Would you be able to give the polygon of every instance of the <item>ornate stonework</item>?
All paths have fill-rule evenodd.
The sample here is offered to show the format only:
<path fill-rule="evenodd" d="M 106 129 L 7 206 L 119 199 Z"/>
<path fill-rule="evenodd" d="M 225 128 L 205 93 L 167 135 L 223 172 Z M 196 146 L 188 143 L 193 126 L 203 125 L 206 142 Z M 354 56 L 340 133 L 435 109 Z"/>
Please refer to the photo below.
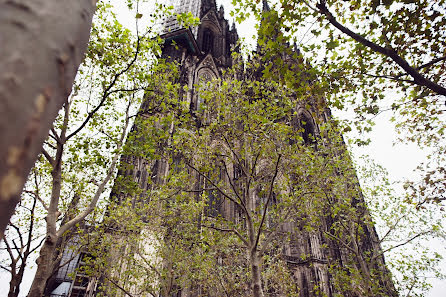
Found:
<path fill-rule="evenodd" d="M 326 296 L 340 296 L 334 285 L 333 277 L 330 273 L 330 267 L 336 263 L 342 267 L 344 264 L 353 265 L 351 258 L 341 245 L 329 240 L 324 234 L 324 230 L 329 230 L 333 222 L 328 218 L 322 218 L 321 230 L 307 230 L 296 222 L 283 223 L 283 232 L 290 234 L 290 239 L 282 244 L 283 257 L 292 272 L 299 297 Z M 197 109 L 203 103 L 195 90 L 200 81 L 206 81 L 220 77 L 220 70 L 231 66 L 231 50 L 239 39 L 234 26 L 230 27 L 224 16 L 223 7 L 218 11 L 214 0 L 197 0 L 196 3 L 200 3 L 202 9 L 198 9 L 189 2 L 189 6 L 195 9 L 193 13 L 201 16 L 201 26 L 192 30 L 198 50 L 194 52 L 187 50 L 188 56 L 184 59 L 183 70 L 188 73 L 187 78 L 182 83 L 188 86 L 191 92 L 188 96 L 191 109 Z M 296 129 L 300 129 L 305 143 L 314 145 L 319 129 L 314 119 L 315 115 L 311 101 L 305 106 L 296 106 L 294 118 Z M 379 242 L 376 232 L 372 226 L 364 224 L 365 234 L 360 247 L 363 253 L 373 250 L 380 250 Z M 216 211 L 226 217 L 231 217 L 236 221 L 241 219 L 231 203 L 222 202 Z M 164 56 L 178 56 L 177 51 L 167 45 L 164 50 Z M 393 285 L 384 279 L 383 284 L 388 290 L 389 296 L 393 294 Z M 382 256 L 377 262 L 382 273 L 387 274 Z M 323 121 L 327 121 L 330 117 L 330 112 L 327 110 L 318 116 Z M 357 297 L 355 292 L 346 292 L 344 296 Z M 303 60 L 293 61 L 289 63 L 303 63 Z M 237 168 L 232 168 L 232 174 L 236 174 Z M 264 5 L 265 9 L 269 9 L 268 5 Z M 170 34 L 169 38 L 176 39 Z M 276 294 L 270 296 L 281 296 Z M 360 192 L 359 185 L 357 191 Z"/>

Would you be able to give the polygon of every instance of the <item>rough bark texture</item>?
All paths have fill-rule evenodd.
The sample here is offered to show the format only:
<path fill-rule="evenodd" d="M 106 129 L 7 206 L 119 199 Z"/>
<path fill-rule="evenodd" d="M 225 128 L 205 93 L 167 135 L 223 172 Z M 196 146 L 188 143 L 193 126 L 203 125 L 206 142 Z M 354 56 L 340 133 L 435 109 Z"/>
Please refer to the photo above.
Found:
<path fill-rule="evenodd" d="M 47 281 L 51 275 L 53 271 L 54 265 L 54 255 L 57 254 L 56 250 L 58 238 L 48 236 L 45 241 L 40 251 L 39 259 L 38 257 L 37 261 L 38 269 L 34 278 L 28 297 L 42 297 L 45 289 Z"/>
<path fill-rule="evenodd" d="M 42 144 L 60 108 L 69 95 L 79 65 L 82 59 L 88 43 L 92 18 L 95 8 L 96 0 L 0 0 L 0 67 L 2 71 L 0 75 L 0 239 L 19 200 L 21 191 L 30 169 L 41 150 Z"/>
<path fill-rule="evenodd" d="M 250 261 L 252 277 L 253 285 L 252 283 L 252 288 L 253 296 L 256 297 L 262 297 L 264 296 L 262 286 L 261 272 L 260 263 L 257 251 L 256 250 L 252 250 L 250 254 Z"/>

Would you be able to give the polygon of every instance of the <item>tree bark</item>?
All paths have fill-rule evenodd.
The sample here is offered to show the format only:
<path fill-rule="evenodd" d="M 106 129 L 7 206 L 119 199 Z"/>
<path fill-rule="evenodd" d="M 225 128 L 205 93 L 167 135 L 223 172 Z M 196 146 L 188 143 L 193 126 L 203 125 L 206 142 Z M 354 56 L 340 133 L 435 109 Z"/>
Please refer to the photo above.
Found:
<path fill-rule="evenodd" d="M 20 287 L 21 279 L 13 278 L 10 282 L 10 289 L 8 295 L 8 297 L 16 297 L 18 296 Z"/>
<path fill-rule="evenodd" d="M 59 209 L 58 207 L 61 189 L 62 175 L 62 158 L 65 141 L 65 135 L 68 119 L 68 113 L 69 107 L 65 104 L 65 115 L 64 128 L 59 136 L 60 140 L 57 145 L 57 150 L 53 165 L 52 178 L 52 186 L 51 199 L 46 218 L 46 239 L 40 251 L 39 256 L 36 262 L 37 266 L 37 270 L 29 292 L 28 297 L 39 297 L 43 296 L 47 281 L 53 271 L 54 261 L 56 254 L 56 248 L 60 237 L 57 233 L 57 220 L 59 216 Z"/>
<path fill-rule="evenodd" d="M 252 284 L 253 296 L 256 297 L 262 297 L 264 296 L 262 287 L 261 272 L 260 264 L 258 254 L 259 253 L 255 250 L 251 250 L 250 253 L 251 272 L 252 274 Z"/>
<path fill-rule="evenodd" d="M 47 236 L 47 237 L 40 251 L 40 255 L 36 262 L 38 266 L 28 297 L 41 297 L 43 296 L 47 281 L 51 275 L 53 271 L 54 267 L 54 256 L 56 253 L 57 244 L 58 240 L 57 236 Z"/>
<path fill-rule="evenodd" d="M 2 238 L 6 227 L 20 198 L 22 188 L 29 172 L 41 150 L 42 144 L 60 108 L 69 96 L 76 73 L 87 47 L 96 0 L 0 0 L 0 66 L 2 70 L 0 74 L 0 238 Z"/>
<path fill-rule="evenodd" d="M 112 177 L 120 155 L 120 151 L 124 143 L 127 128 L 130 122 L 129 113 L 131 103 L 127 106 L 125 122 L 116 152 L 108 169 L 105 177 L 98 187 L 88 206 L 81 212 L 74 217 L 66 216 L 62 225 L 57 230 L 57 221 L 60 215 L 59 206 L 59 201 L 61 193 L 62 181 L 62 159 L 67 138 L 66 134 L 69 121 L 70 109 L 70 104 L 64 104 L 65 111 L 63 128 L 58 136 L 56 155 L 48 161 L 52 164 L 52 189 L 50 202 L 46 219 L 46 239 L 40 251 L 39 257 L 36 262 L 38 266 L 28 297 L 39 297 L 43 296 L 47 281 L 52 275 L 59 260 L 58 256 L 62 252 L 62 248 L 58 253 L 58 248 L 60 248 L 60 240 L 71 230 L 95 209 L 98 201 L 106 186 Z M 79 197 L 74 195 L 71 206 L 77 205 Z"/>
<path fill-rule="evenodd" d="M 22 283 L 26 265 L 25 264 L 30 254 L 29 250 L 24 256 L 22 263 L 19 269 L 18 273 L 12 276 L 12 278 L 10 282 L 10 290 L 8 296 L 9 297 L 17 297 L 19 296 L 21 283 Z"/>

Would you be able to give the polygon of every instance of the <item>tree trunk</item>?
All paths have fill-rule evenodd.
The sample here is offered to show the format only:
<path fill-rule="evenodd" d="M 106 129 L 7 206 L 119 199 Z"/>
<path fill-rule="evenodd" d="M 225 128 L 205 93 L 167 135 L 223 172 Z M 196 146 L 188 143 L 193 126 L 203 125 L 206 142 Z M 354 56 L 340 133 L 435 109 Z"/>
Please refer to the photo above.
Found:
<path fill-rule="evenodd" d="M 8 297 L 16 297 L 18 296 L 20 291 L 20 287 L 22 280 L 23 275 L 16 275 L 11 279 L 10 284 L 10 289 L 8 295 Z"/>
<path fill-rule="evenodd" d="M 21 282 L 22 284 L 23 277 L 25 270 L 26 265 L 25 264 L 28 258 L 28 252 L 27 254 L 23 256 L 22 262 L 18 272 L 11 275 L 10 288 L 8 295 L 8 297 L 17 297 L 19 296 L 20 288 Z M 10 268 L 15 271 L 16 267 L 15 266 Z"/>
<path fill-rule="evenodd" d="M 87 47 L 96 0 L 0 0 L 0 70 L 0 142 L 0 239 L 3 234 L 16 205 L 20 200 L 20 193 L 29 172 L 41 150 L 42 144 L 60 108 L 69 96 L 77 70 Z"/>
<path fill-rule="evenodd" d="M 65 141 L 65 130 L 62 130 L 60 137 L 59 135 L 60 140 L 57 145 L 57 149 L 56 156 L 52 165 L 53 167 L 52 174 L 52 189 L 50 202 L 45 219 L 46 223 L 46 239 L 42 247 L 41 247 L 37 261 L 37 270 L 31 287 L 29 292 L 28 297 L 39 297 L 43 296 L 47 281 L 53 271 L 57 250 L 57 244 L 60 238 L 57 234 L 57 220 L 60 214 L 58 206 L 59 206 L 59 200 L 61 191 L 62 177 L 62 158 Z M 68 107 L 66 105 L 65 110 L 67 111 Z"/>
<path fill-rule="evenodd" d="M 18 275 L 14 273 L 16 268 L 16 267 L 14 263 L 13 263 L 10 265 L 11 269 L 11 276 L 10 287 L 8 295 L 8 297 L 17 297 L 19 292 L 19 288 L 21 281 L 21 277 L 19 281 L 18 279 Z"/>
<path fill-rule="evenodd" d="M 251 250 L 250 253 L 250 259 L 252 278 L 252 284 L 253 296 L 256 297 L 262 297 L 264 296 L 262 287 L 261 272 L 260 263 L 258 255 L 258 252 L 255 250 Z"/>
<path fill-rule="evenodd" d="M 36 262 L 38 266 L 28 297 L 43 297 L 47 281 L 53 273 L 54 265 L 54 256 L 56 253 L 58 239 L 57 236 L 48 236 L 43 245 L 40 251 L 39 257 Z"/>
<path fill-rule="evenodd" d="M 19 292 L 19 287 L 20 283 L 17 284 L 17 281 L 14 279 L 13 278 L 10 282 L 10 289 L 8 295 L 8 297 L 17 297 Z"/>

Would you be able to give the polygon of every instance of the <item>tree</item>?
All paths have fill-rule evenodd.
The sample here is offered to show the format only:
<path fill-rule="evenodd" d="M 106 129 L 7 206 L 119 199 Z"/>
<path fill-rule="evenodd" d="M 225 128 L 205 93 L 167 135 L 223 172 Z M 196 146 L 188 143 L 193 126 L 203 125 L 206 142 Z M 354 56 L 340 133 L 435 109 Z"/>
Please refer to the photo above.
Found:
<path fill-rule="evenodd" d="M 29 184 L 25 185 L 25 194 L 30 196 L 23 199 L 19 205 L 16 213 L 9 224 L 2 242 L 3 246 L 2 250 L 6 250 L 6 259 L 2 259 L 1 268 L 9 273 L 11 277 L 9 285 L 9 290 L 8 297 L 15 297 L 19 296 L 21 284 L 26 270 L 32 257 L 40 247 L 43 242 L 41 234 L 35 231 L 41 229 L 41 213 L 38 201 L 40 199 L 37 175 L 33 171 L 28 183 L 34 184 L 31 188 L 35 191 L 28 191 Z"/>
<path fill-rule="evenodd" d="M 98 236 L 91 251 L 91 272 L 104 278 L 113 296 L 117 292 L 128 295 L 144 292 L 154 295 L 160 292 L 166 295 L 183 290 L 209 293 L 216 289 L 220 295 L 237 296 L 280 293 L 292 295 L 298 290 L 289 284 L 293 278 L 279 249 L 294 241 L 325 240 L 343 252 L 342 264 L 336 256 L 326 253 L 330 266 L 322 273 L 331 273 L 336 293 L 368 296 L 395 295 L 383 262 L 383 253 L 376 243 L 372 222 L 360 193 L 357 180 L 343 142 L 333 122 L 318 122 L 321 134 L 311 131 L 310 118 L 301 118 L 294 112 L 297 105 L 311 110 L 317 120 L 328 114 L 320 91 L 325 88 L 316 83 L 311 69 L 296 79 L 292 74 L 297 68 L 274 68 L 271 61 L 287 65 L 288 59 L 299 55 L 268 57 L 268 63 L 254 69 L 239 65 L 222 80 L 212 82 L 199 90 L 204 105 L 197 111 L 191 111 L 182 100 L 181 94 L 185 91 L 177 82 L 154 71 L 147 74 L 146 64 L 140 65 L 132 61 L 138 45 L 150 47 L 138 37 L 130 43 L 121 27 L 107 26 L 113 28 L 104 49 L 103 36 L 94 31 L 89 59 L 93 60 L 106 73 L 99 77 L 85 69 L 91 79 L 93 96 L 73 96 L 71 100 L 89 98 L 88 102 L 98 101 L 91 112 L 84 113 L 73 104 L 66 105 L 45 146 L 43 156 L 37 167 L 51 181 L 63 179 L 63 185 L 46 189 L 48 193 L 60 190 L 61 195 L 50 195 L 53 206 L 49 218 L 50 239 L 45 247 L 52 259 L 42 260 L 43 266 L 56 267 L 58 250 L 78 228 L 72 222 L 84 222 L 89 212 L 93 219 L 93 207 L 102 191 L 99 186 L 109 179 L 124 139 L 129 117 L 115 112 L 119 101 L 133 98 L 138 90 L 145 91 L 145 100 L 134 129 L 123 151 L 122 165 L 104 222 L 104 230 L 88 232 L 90 237 Z M 108 145 L 114 148 L 112 162 L 104 161 Z M 300 253 L 296 259 L 312 263 L 311 253 Z M 317 285 L 306 289 L 316 294 L 324 292 L 324 284 Z M 218 215 L 223 204 L 235 211 L 228 215 Z M 113 55 L 129 59 L 130 63 L 117 63 Z M 92 137 L 89 132 L 77 127 L 92 128 L 99 136 Z M 62 157 L 50 153 L 52 147 L 65 153 Z M 57 221 L 57 210 L 64 211 L 64 216 Z M 127 123 L 119 128 L 118 115 Z M 63 123 L 72 118 L 79 126 Z M 65 164 L 61 167 L 54 166 L 57 158 Z M 258 79 L 259 72 L 273 80 Z M 170 67 L 160 63 L 159 69 L 164 71 Z M 74 141 L 70 144 L 61 141 L 64 137 Z M 57 249 L 48 246 L 57 239 Z M 74 88 L 84 95 L 85 87 Z M 117 119 L 117 125 L 111 125 L 110 118 Z M 128 73 L 122 72 L 129 64 Z M 323 250 L 324 244 L 316 244 Z"/>
<path fill-rule="evenodd" d="M 71 95 L 58 116 L 42 149 L 42 153 L 33 171 L 39 181 L 28 193 L 38 193 L 38 205 L 43 209 L 46 225 L 45 239 L 39 253 L 38 268 L 28 296 L 42 296 L 49 279 L 60 267 L 69 263 L 61 263 L 62 251 L 75 241 L 82 245 L 83 238 L 82 233 L 88 234 L 88 225 L 97 220 L 97 216 L 101 216 L 101 201 L 109 192 L 109 183 L 115 175 L 129 127 L 136 115 L 144 93 L 155 87 L 159 82 L 156 77 L 156 68 L 166 67 L 156 62 L 156 56 L 160 50 L 159 46 L 162 41 L 153 28 L 158 18 L 170 14 L 170 9 L 162 5 L 152 6 L 152 14 L 147 18 L 148 26 L 141 30 L 139 22 L 142 17 L 138 4 L 128 3 L 130 9 L 135 8 L 136 35 L 122 26 L 111 11 L 111 6 L 105 2 L 98 3 L 97 14 L 93 24 L 89 46 Z M 185 13 L 178 18 L 186 23 L 195 20 Z"/>
<path fill-rule="evenodd" d="M 46 230 L 45 239 L 39 253 L 37 261 L 38 268 L 28 296 L 41 296 L 49 278 L 60 263 L 62 252 L 79 228 L 86 225 L 85 219 L 95 211 L 100 199 L 107 191 L 109 182 L 113 179 L 130 123 L 139 105 L 140 98 L 145 90 L 152 87 L 151 74 L 144 71 L 151 64 L 150 55 L 158 50 L 158 39 L 153 39 L 150 30 L 133 36 L 128 29 L 123 28 L 109 11 L 110 6 L 105 3 L 99 3 L 97 16 L 92 28 L 92 34 L 86 56 L 72 93 L 55 122 L 48 138 L 44 144 L 41 157 L 34 168 L 43 181 L 40 185 L 40 202 L 45 211 Z"/>
<path fill-rule="evenodd" d="M 292 90 L 273 80 L 263 80 L 257 77 L 258 60 L 253 58 L 245 73 L 238 65 L 221 80 L 212 81 L 198 90 L 203 103 L 196 112 L 184 106 L 181 97 L 177 95 L 170 99 L 165 90 L 148 94 L 148 99 L 126 145 L 127 161 L 120 173 L 124 184 L 116 187 L 114 200 L 129 207 L 126 211 L 119 207 L 115 213 L 111 212 L 111 239 L 100 252 L 109 250 L 108 260 L 100 259 L 99 264 L 110 263 L 113 267 L 107 267 L 108 275 L 103 277 L 113 283 L 107 294 L 115 294 L 119 291 L 129 294 L 140 294 L 149 288 L 152 295 L 159 291 L 165 296 L 183 291 L 211 295 L 215 293 L 230 296 L 263 296 L 267 294 L 294 294 L 301 288 L 313 294 L 330 292 L 332 285 L 339 294 L 360 294 L 371 297 L 378 294 L 395 295 L 378 246 L 372 223 L 364 205 L 351 163 L 339 134 L 330 128 L 331 122 L 324 123 L 322 112 L 313 105 L 310 109 L 321 130 L 319 139 L 311 125 L 312 117 L 302 118 L 295 106 L 311 106 L 312 97 L 300 97 Z M 311 238 L 316 253 L 330 264 L 317 267 L 324 277 L 330 274 L 337 282 L 322 282 L 294 286 L 299 277 L 293 278 L 294 270 L 286 268 L 284 251 L 291 250 L 293 245 L 305 246 Z M 293 252 L 288 256 L 297 261 L 312 261 L 312 250 L 307 252 Z M 119 236 L 133 238 L 117 250 L 108 243 L 118 241 Z M 127 178 L 132 179 L 139 190 L 128 186 Z M 342 260 L 331 251 L 342 250 Z M 178 84 L 173 94 L 181 94 Z M 99 277 L 103 268 L 97 268 Z M 157 99 L 149 100 L 155 94 Z M 140 285 L 150 283 L 154 286 Z"/>
<path fill-rule="evenodd" d="M 420 165 L 420 180 L 408 181 L 407 186 L 412 200 L 422 204 L 428 202 L 441 203 L 444 199 L 445 188 L 441 181 L 445 178 L 444 139 L 445 124 L 444 117 L 445 89 L 444 71 L 446 60 L 444 44 L 446 23 L 442 17 L 445 6 L 445 1 L 375 1 L 333 1 L 317 0 L 313 1 L 280 1 L 273 7 L 277 13 L 275 29 L 279 28 L 280 38 L 269 42 L 269 51 L 280 51 L 280 39 L 291 40 L 300 50 L 311 66 L 310 72 L 326 91 L 328 104 L 333 108 L 354 112 L 354 119 L 344 123 L 346 132 L 356 127 L 360 133 L 370 131 L 377 116 L 384 112 L 390 112 L 396 128 L 401 136 L 399 141 L 414 142 L 420 146 L 428 148 L 430 161 Z M 253 12 L 260 19 L 264 13 L 260 7 L 251 1 L 237 3 L 236 16 L 243 20 L 248 14 Z M 367 144 L 371 140 L 360 137 L 354 140 L 357 145 Z M 271 34 L 272 27 L 264 27 L 266 35 Z"/>
<path fill-rule="evenodd" d="M 143 94 L 160 82 L 155 79 L 156 67 L 164 68 L 163 64 L 155 63 L 161 40 L 152 29 L 158 17 L 171 14 L 170 9 L 160 5 L 153 6 L 147 27 L 141 32 L 138 24 L 143 15 L 138 10 L 138 4 L 128 3 L 130 9 L 135 8 L 136 35 L 118 23 L 115 16 L 110 10 L 110 5 L 101 1 L 92 28 L 92 34 L 87 52 L 71 94 L 62 111 L 58 116 L 42 149 L 42 153 L 33 171 L 39 183 L 29 182 L 31 188 L 26 193 L 32 194 L 46 221 L 45 239 L 38 260 L 38 268 L 29 296 L 41 296 L 49 278 L 62 266 L 69 264 L 60 262 L 62 251 L 74 241 L 82 242 L 82 234 L 89 223 L 94 222 L 101 213 L 101 201 L 109 190 L 109 182 L 114 176 L 129 125 L 135 117 Z M 178 17 L 186 24 L 194 19 L 185 14 Z M 10 284 L 19 287 L 21 279 L 13 277 Z M 16 219 L 27 221 L 18 214 L 11 223 L 11 229 Z M 30 237 L 35 235 L 32 230 L 16 230 L 20 232 L 29 232 Z M 21 274 L 26 264 L 26 259 L 22 259 Z M 10 265 L 15 265 L 16 260 L 11 255 Z"/>
<path fill-rule="evenodd" d="M 14 211 L 16 205 L 20 200 L 20 194 L 29 171 L 41 150 L 42 145 L 61 106 L 66 102 L 71 90 L 78 67 L 82 60 L 86 49 L 91 27 L 91 22 L 95 8 L 96 1 L 85 0 L 79 1 L 0 1 L 0 23 L 2 40 L 0 65 L 3 70 L 0 82 L 0 94 L 2 105 L 0 112 L 0 143 L 0 237 L 3 238 L 3 233 Z M 69 11 L 69 17 L 65 14 Z"/>
<path fill-rule="evenodd" d="M 360 137 L 354 136 L 350 143 L 364 145 L 370 141 L 363 132 L 371 131 L 374 121 L 382 120 L 381 113 L 389 112 L 399 135 L 397 142 L 414 142 L 428 154 L 426 160 L 416 168 L 417 177 L 405 182 L 406 195 L 389 195 L 386 199 L 412 215 L 404 215 L 405 219 L 398 220 L 401 216 L 395 211 L 392 218 L 398 221 L 397 226 L 403 225 L 408 216 L 434 218 L 417 223 L 412 225 L 421 228 L 417 234 L 424 238 L 427 229 L 431 237 L 442 238 L 442 228 L 438 229 L 437 219 L 444 217 L 445 170 L 444 115 L 444 79 L 442 75 L 445 63 L 443 42 L 445 23 L 441 17 L 445 1 L 434 2 L 426 1 L 411 2 L 404 1 L 279 1 L 271 12 L 265 12 L 257 5 L 247 1 L 238 6 L 234 15 L 242 20 L 253 11 L 258 19 L 273 15 L 274 21 L 271 26 L 260 26 L 259 36 L 277 36 L 266 43 L 271 54 L 283 51 L 283 41 L 290 41 L 300 49 L 303 57 L 309 64 L 298 72 L 307 72 L 311 80 L 317 81 L 326 95 L 328 105 L 333 109 L 348 111 L 354 119 L 344 122 L 343 132 L 348 132 L 355 127 L 362 133 Z M 418 264 L 423 263 L 428 266 L 438 260 L 434 253 L 430 259 L 414 260 Z M 399 232 L 411 240 L 417 233 L 408 234 L 402 229 L 395 228 Z M 392 267 L 399 261 L 392 251 Z M 299 75 L 287 76 L 292 83 Z M 417 236 L 417 245 L 423 241 Z M 381 207 L 384 218 L 387 212 Z M 438 209 L 432 208 L 429 204 L 436 205 Z M 402 236 L 399 243 L 405 242 Z M 387 234 L 387 229 L 380 234 Z M 409 264 L 402 270 L 410 268 Z"/>
<path fill-rule="evenodd" d="M 388 178 L 388 174 L 384 168 L 368 158 L 364 157 L 363 164 L 357 167 L 358 173 L 362 181 L 362 189 L 380 235 L 380 242 L 386 255 L 387 263 L 393 274 L 394 283 L 401 295 L 406 296 L 424 296 L 431 287 L 430 278 L 443 279 L 445 275 L 442 271 L 440 262 L 443 258 L 432 242 L 444 237 L 444 213 L 435 205 L 425 205 L 421 212 L 417 203 L 401 203 L 405 198 L 402 191 L 398 192 Z"/>
<path fill-rule="evenodd" d="M 350 2 L 317 0 L 315 1 L 281 1 L 273 8 L 277 14 L 275 30 L 279 27 L 282 37 L 294 42 L 301 50 L 320 80 L 332 95 L 329 102 L 338 108 L 351 104 L 356 107 L 355 111 L 360 115 L 370 114 L 375 115 L 383 108 L 379 102 L 383 99 L 383 91 L 392 90 L 402 91 L 405 97 L 389 103 L 392 110 L 406 109 L 410 101 L 419 113 L 429 110 L 431 116 L 428 120 L 433 122 L 442 110 L 442 98 L 446 93 L 441 69 L 445 67 L 446 59 L 441 42 L 444 38 L 446 22 L 441 18 L 444 1 L 433 3 L 429 1 L 420 1 L 415 4 L 407 1 L 348 1 Z M 253 2 L 240 2 L 235 12 L 241 21 L 252 12 L 261 19 L 265 12 Z M 263 27 L 265 35 L 271 34 L 272 27 Z M 274 50 L 278 42 L 269 44 L 269 50 Z M 428 102 L 435 105 L 430 109 L 425 106 Z M 248 12 L 242 8 L 249 8 Z"/>
<path fill-rule="evenodd" d="M 111 252 L 100 264 L 108 263 L 107 269 L 98 268 L 95 272 L 109 280 L 114 293 L 137 294 L 143 292 L 173 294 L 183 291 L 232 296 L 259 296 L 273 293 L 292 294 L 298 289 L 288 284 L 297 282 L 286 267 L 281 248 L 296 239 L 305 242 L 305 234 L 310 234 L 327 242 L 326 250 L 332 245 L 345 253 L 342 260 L 324 250 L 329 262 L 328 269 L 335 291 L 342 295 L 355 294 L 363 296 L 395 295 L 391 276 L 385 267 L 383 255 L 391 255 L 387 262 L 396 276 L 398 291 L 416 295 L 426 290 L 426 274 L 436 270 L 439 254 L 428 255 L 425 248 L 416 249 L 423 255 L 394 256 L 408 251 L 401 248 L 442 234 L 437 217 L 416 215 L 416 206 L 398 204 L 400 199 L 382 200 L 382 194 L 388 194 L 385 180 L 380 182 L 377 189 L 364 187 L 368 205 L 378 210 L 370 215 L 349 156 L 334 121 L 318 121 L 320 138 L 305 132 L 308 127 L 305 121 L 298 122 L 293 111 L 296 105 L 312 106 L 313 115 L 325 112 L 322 99 L 316 100 L 322 87 L 311 85 L 302 93 L 305 83 L 293 83 L 300 87 L 297 91 L 283 86 L 285 74 L 276 70 L 263 60 L 260 67 L 253 58 L 243 66 L 237 65 L 221 79 L 202 85 L 198 92 L 203 103 L 198 111 L 190 110 L 181 99 L 182 89 L 177 83 L 147 94 L 147 99 L 155 97 L 159 100 L 149 100 L 137 121 L 127 144 L 126 160 L 119 179 L 124 181 L 114 194 L 129 207 L 126 211 L 119 207 L 111 217 L 114 232 L 100 253 Z M 120 247 L 119 260 L 113 260 L 117 253 L 111 244 L 119 241 L 120 235 L 131 239 Z M 375 180 L 380 171 L 370 166 L 367 174 Z M 376 238 L 373 221 L 377 221 L 383 238 Z M 301 261 L 311 261 L 311 255 L 302 253 Z M 324 284 L 310 290 L 323 292 Z M 258 77 L 259 73 L 268 75 L 266 81 Z M 127 179 L 133 180 L 131 188 Z"/>

